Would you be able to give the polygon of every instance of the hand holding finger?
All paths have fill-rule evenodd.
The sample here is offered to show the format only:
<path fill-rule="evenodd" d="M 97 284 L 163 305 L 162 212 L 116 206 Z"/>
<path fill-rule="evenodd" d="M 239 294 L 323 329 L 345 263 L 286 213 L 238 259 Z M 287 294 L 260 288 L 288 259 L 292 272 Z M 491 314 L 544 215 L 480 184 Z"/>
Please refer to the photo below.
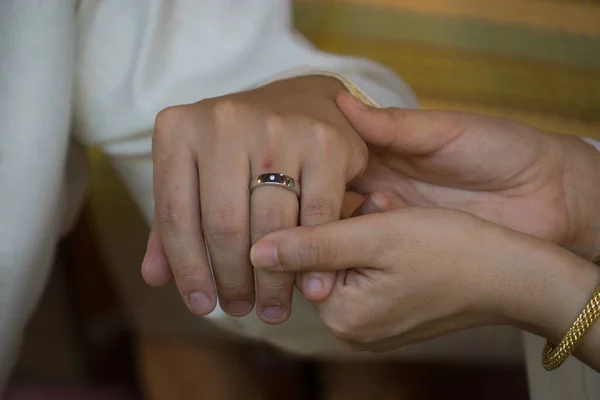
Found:
<path fill-rule="evenodd" d="M 377 258 L 376 248 L 382 245 L 380 240 L 388 233 L 378 228 L 384 219 L 379 215 L 358 217 L 313 227 L 300 227 L 274 232 L 262 238 L 251 248 L 251 261 L 256 268 L 278 271 L 293 271 L 297 272 L 320 271 L 330 272 L 373 265 Z"/>
<path fill-rule="evenodd" d="M 365 196 L 352 192 L 346 192 L 342 208 L 341 218 L 342 220 L 367 214 L 377 213 L 389 210 L 389 199 L 382 193 L 369 194 Z M 317 276 L 318 272 L 311 272 L 300 275 L 305 279 L 300 283 L 304 296 L 311 301 L 323 301 L 331 294 L 335 281 L 335 272 L 327 273 L 321 272 L 321 276 Z M 309 280 L 315 277 L 322 280 L 315 285 Z M 323 275 L 327 276 L 328 273 L 332 279 L 321 279 Z"/>

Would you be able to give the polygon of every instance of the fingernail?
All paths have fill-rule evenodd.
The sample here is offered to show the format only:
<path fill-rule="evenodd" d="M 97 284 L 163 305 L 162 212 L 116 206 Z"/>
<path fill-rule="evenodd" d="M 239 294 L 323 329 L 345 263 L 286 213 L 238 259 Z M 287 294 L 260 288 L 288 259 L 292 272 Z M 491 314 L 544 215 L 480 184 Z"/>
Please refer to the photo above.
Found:
<path fill-rule="evenodd" d="M 362 209 L 363 213 L 365 214 L 369 214 L 378 213 L 386 210 L 383 206 L 375 196 L 370 196 L 368 200 L 363 204 Z"/>
<path fill-rule="evenodd" d="M 279 257 L 278 259 L 277 249 L 274 243 L 268 242 L 258 243 L 252 247 L 250 256 L 253 266 L 260 268 L 276 268 L 280 266 Z"/>
<path fill-rule="evenodd" d="M 325 286 L 323 280 L 319 278 L 309 278 L 306 283 L 306 290 L 310 292 L 321 292 L 324 290 Z"/>
<path fill-rule="evenodd" d="M 267 307 L 263 309 L 262 313 L 263 317 L 269 320 L 278 320 L 282 319 L 285 313 L 285 308 L 281 307 Z"/>
<path fill-rule="evenodd" d="M 196 292 L 188 295 L 188 302 L 189 306 L 194 313 L 202 315 L 208 314 L 211 310 L 211 301 L 204 293 L 200 292 Z"/>
<path fill-rule="evenodd" d="M 351 95 L 351 101 L 354 107 L 355 107 L 361 110 L 368 110 L 369 108 L 369 106 L 353 95 Z"/>
<path fill-rule="evenodd" d="M 232 314 L 241 315 L 249 313 L 252 309 L 252 303 L 248 301 L 240 300 L 238 301 L 232 301 L 227 303 L 225 308 L 227 312 Z"/>

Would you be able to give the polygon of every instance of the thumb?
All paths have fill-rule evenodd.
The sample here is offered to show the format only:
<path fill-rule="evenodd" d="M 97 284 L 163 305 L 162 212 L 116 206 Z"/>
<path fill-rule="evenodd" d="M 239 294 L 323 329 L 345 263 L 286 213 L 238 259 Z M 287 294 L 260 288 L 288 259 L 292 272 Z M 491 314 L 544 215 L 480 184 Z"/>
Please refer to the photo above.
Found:
<path fill-rule="evenodd" d="M 375 108 L 368 106 L 347 92 L 343 92 L 338 95 L 336 101 L 340 109 L 352 126 L 367 144 L 385 149 L 398 154 L 419 155 L 426 155 L 436 152 L 455 139 L 462 133 L 458 123 L 464 115 L 456 112 L 416 110 L 396 107 L 388 108 Z"/>
<path fill-rule="evenodd" d="M 310 227 L 299 227 L 273 232 L 264 236 L 252 247 L 250 256 L 252 264 L 257 268 L 281 271 L 305 272 L 316 271 L 335 271 L 368 266 L 374 268 L 373 262 L 382 250 L 381 237 L 390 226 L 380 214 L 376 214 L 348 219 Z"/>

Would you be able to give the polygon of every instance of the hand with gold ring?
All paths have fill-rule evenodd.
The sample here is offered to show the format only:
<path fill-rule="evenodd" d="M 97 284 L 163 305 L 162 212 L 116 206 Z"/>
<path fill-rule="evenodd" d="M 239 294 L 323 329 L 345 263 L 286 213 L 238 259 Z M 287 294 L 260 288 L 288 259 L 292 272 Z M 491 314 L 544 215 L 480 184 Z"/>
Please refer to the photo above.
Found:
<path fill-rule="evenodd" d="M 280 81 L 257 89 L 170 108 L 162 111 L 156 118 L 153 146 L 155 214 L 147 252 L 142 267 L 143 276 L 150 285 L 159 286 L 174 278 L 186 305 L 197 315 L 206 315 L 214 309 L 218 297 L 221 308 L 230 315 L 241 316 L 250 312 L 256 303 L 257 315 L 265 322 L 275 324 L 284 322 L 290 315 L 295 274 L 276 274 L 270 271 L 253 271 L 249 257 L 250 245 L 270 231 L 302 225 L 309 226 L 339 220 L 346 186 L 361 174 L 367 165 L 367 147 L 338 109 L 334 99 L 345 87 L 334 78 L 313 76 Z M 313 300 L 326 295 L 333 282 L 333 273 L 320 273 L 306 276 L 305 283 L 315 290 L 311 292 Z M 205 247 L 206 240 L 213 272 L 212 274 Z"/>

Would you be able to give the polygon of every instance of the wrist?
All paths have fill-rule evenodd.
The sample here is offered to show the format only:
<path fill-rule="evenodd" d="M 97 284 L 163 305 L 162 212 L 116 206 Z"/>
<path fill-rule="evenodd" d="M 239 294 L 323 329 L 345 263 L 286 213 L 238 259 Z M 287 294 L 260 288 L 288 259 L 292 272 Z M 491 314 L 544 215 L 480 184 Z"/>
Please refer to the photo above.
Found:
<path fill-rule="evenodd" d="M 291 77 L 270 83 L 262 88 L 273 92 L 275 94 L 279 92 L 279 94 L 289 96 L 289 93 L 293 93 L 307 95 L 316 95 L 333 99 L 334 100 L 340 92 L 346 89 L 343 83 L 334 77 L 322 75 L 308 75 L 304 76 Z"/>
<path fill-rule="evenodd" d="M 565 137 L 563 143 L 565 151 L 565 163 L 563 183 L 571 220 L 571 228 L 564 246 L 585 259 L 590 260 L 600 252 L 600 150 L 578 138 L 572 137 Z"/>
<path fill-rule="evenodd" d="M 510 289 L 518 302 L 503 309 L 512 325 L 558 343 L 572 325 L 588 302 L 592 294 L 600 281 L 600 269 L 596 266 L 557 246 L 547 243 L 539 243 L 529 254 L 527 265 L 523 264 L 519 266 L 523 270 L 517 284 Z"/>
<path fill-rule="evenodd" d="M 597 299 L 597 289 L 600 282 L 600 269 L 596 266 L 569 253 L 572 262 L 569 266 L 568 260 L 564 260 L 562 276 L 564 279 L 549 285 L 555 297 L 552 301 L 544 302 L 540 308 L 543 324 L 539 334 L 550 340 L 551 346 L 544 349 L 544 367 L 549 368 L 555 368 L 561 364 L 564 356 L 571 353 L 585 363 L 600 372 L 600 323 L 595 318 Z"/>
<path fill-rule="evenodd" d="M 557 260 L 557 254 L 564 258 L 564 253 L 572 254 L 559 246 L 519 232 L 497 228 L 501 235 L 496 235 L 492 248 L 487 250 L 489 262 L 481 264 L 484 270 L 475 275 L 481 285 L 473 286 L 480 289 L 476 291 L 476 303 L 482 306 L 482 318 L 487 318 L 481 324 L 508 325 L 546 337 L 551 333 L 548 328 L 556 326 L 552 313 L 553 302 L 556 298 L 553 294 L 553 290 L 559 290 L 560 294 L 567 290 L 560 285 L 566 278 L 557 275 L 566 273 Z"/>

